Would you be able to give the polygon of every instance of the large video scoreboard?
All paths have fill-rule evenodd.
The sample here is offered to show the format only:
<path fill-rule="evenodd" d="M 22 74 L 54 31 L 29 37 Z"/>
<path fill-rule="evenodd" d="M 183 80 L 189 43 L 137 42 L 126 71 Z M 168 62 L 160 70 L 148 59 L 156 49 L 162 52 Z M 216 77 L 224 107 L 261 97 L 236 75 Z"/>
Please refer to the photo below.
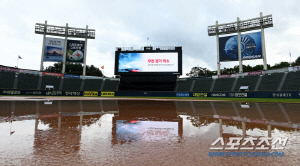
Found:
<path fill-rule="evenodd" d="M 181 47 L 174 47 L 174 49 L 168 49 L 164 50 L 158 49 L 153 50 L 153 47 L 145 47 L 144 50 L 126 50 L 118 49 L 115 53 L 115 75 L 182 75 L 182 51 Z"/>

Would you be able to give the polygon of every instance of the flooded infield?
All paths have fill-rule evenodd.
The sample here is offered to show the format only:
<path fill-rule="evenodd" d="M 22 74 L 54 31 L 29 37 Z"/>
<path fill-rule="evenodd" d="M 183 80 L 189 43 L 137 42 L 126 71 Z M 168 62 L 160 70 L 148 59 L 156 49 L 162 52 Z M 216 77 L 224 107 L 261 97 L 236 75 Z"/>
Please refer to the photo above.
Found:
<path fill-rule="evenodd" d="M 245 165 L 262 164 L 299 165 L 300 143 L 300 104 L 276 103 L 251 103 L 229 102 L 201 101 L 117 100 L 49 100 L 37 99 L 37 101 L 0 101 L 0 165 L 130 165 L 134 164 L 141 165 Z M 223 139 L 212 145 L 220 137 Z M 282 139 L 272 146 L 278 138 Z M 284 146 L 284 138 L 288 139 Z"/>

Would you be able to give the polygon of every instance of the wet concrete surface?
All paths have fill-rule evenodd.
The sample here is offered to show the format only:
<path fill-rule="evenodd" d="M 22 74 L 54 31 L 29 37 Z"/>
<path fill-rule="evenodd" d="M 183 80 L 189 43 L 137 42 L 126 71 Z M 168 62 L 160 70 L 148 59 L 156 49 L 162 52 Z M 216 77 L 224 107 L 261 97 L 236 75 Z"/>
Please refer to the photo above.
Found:
<path fill-rule="evenodd" d="M 8 100 L 0 102 L 0 165 L 138 165 L 274 165 L 300 165 L 300 144 L 300 104 L 276 103 L 251 103 L 229 102 L 201 101 L 117 100 L 45 100 L 37 99 L 33 101 L 29 100 L 12 101 Z M 221 156 L 215 157 L 210 156 L 211 152 L 221 152 L 235 154 L 239 152 L 255 152 L 284 153 L 284 156 L 270 157 Z M 230 138 L 241 138 L 243 143 L 246 138 L 256 138 L 255 145 L 248 144 L 244 146 L 239 145 L 237 150 L 228 150 Z M 283 150 L 274 150 L 272 144 L 276 138 L 288 138 L 287 143 Z M 271 138 L 269 146 L 265 141 L 262 145 L 270 149 L 264 150 L 257 150 L 261 138 Z M 211 145 L 220 137 L 224 140 L 224 146 L 219 141 L 215 146 Z M 253 147 L 253 150 L 241 150 L 242 147 Z M 212 150 L 213 147 L 222 147 L 222 150 Z"/>

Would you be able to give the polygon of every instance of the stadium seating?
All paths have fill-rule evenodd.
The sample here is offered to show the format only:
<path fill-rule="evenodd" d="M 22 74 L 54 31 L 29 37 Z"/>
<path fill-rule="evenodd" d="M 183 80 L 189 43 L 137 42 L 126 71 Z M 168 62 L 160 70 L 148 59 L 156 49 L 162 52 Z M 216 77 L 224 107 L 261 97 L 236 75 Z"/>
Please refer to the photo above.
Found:
<path fill-rule="evenodd" d="M 300 90 L 299 77 L 300 79 L 300 73 L 299 71 L 297 72 L 289 72 L 286 79 L 284 84 L 282 90 Z"/>
<path fill-rule="evenodd" d="M 86 91 L 100 91 L 100 88 L 103 81 L 102 79 L 86 79 L 85 81 L 83 90 Z"/>
<path fill-rule="evenodd" d="M 244 76 L 246 77 L 242 77 L 238 78 L 237 84 L 236 85 L 234 91 L 239 91 L 239 88 L 242 86 L 249 86 L 249 91 L 254 91 L 257 83 L 258 82 L 258 78 L 261 76 Z"/>
<path fill-rule="evenodd" d="M 80 89 L 81 84 L 82 80 L 83 79 L 71 78 L 64 78 L 63 85 L 63 86 L 62 90 L 65 91 L 79 91 Z"/>
<path fill-rule="evenodd" d="M 18 75 L 18 80 L 17 89 L 25 89 L 36 90 L 38 85 L 39 77 L 39 75 L 31 74 L 27 74 L 21 73 L 19 74 Z"/>
<path fill-rule="evenodd" d="M 61 79 L 61 77 L 51 76 L 42 76 L 42 80 L 41 89 L 44 90 L 45 90 L 46 85 L 52 85 L 54 86 L 54 90 L 59 90 L 60 83 Z"/>
<path fill-rule="evenodd" d="M 276 90 L 274 91 L 278 90 L 279 86 L 280 83 L 282 78 L 283 78 L 284 73 L 272 73 L 274 74 L 270 74 L 264 75 L 262 79 L 259 87 L 258 90 Z"/>
<path fill-rule="evenodd" d="M 211 86 L 213 81 L 213 79 L 198 79 L 195 83 L 193 90 L 194 91 L 210 91 Z"/>
<path fill-rule="evenodd" d="M 266 74 L 262 76 L 248 76 L 240 77 L 236 80 L 236 78 L 221 78 L 217 79 L 197 78 L 181 78 L 166 76 L 146 76 L 123 76 L 123 81 L 115 78 L 106 78 L 105 83 L 103 79 L 85 79 L 82 87 L 82 79 L 69 78 L 65 78 L 54 76 L 45 76 L 47 75 L 39 76 L 38 74 L 18 73 L 16 78 L 16 72 L 8 71 L 0 71 L 0 89 L 11 89 L 15 88 L 19 89 L 32 90 L 39 89 L 44 90 L 46 85 L 53 85 L 55 90 L 72 91 L 80 91 L 83 87 L 82 91 L 118 91 L 116 90 L 125 91 L 174 91 L 176 83 L 177 87 L 176 91 L 182 91 L 189 92 L 193 86 L 192 91 L 210 91 L 213 87 L 212 91 L 231 91 L 236 81 L 233 91 L 239 91 L 240 86 L 249 86 L 249 90 L 252 91 L 256 90 L 255 88 L 260 91 L 276 91 L 280 88 L 282 91 L 295 90 L 300 90 L 300 85 L 298 81 L 300 77 L 300 71 L 295 72 Z M 214 86 L 212 87 L 213 82 Z"/>
<path fill-rule="evenodd" d="M 193 79 L 189 79 L 185 80 L 181 80 L 176 83 L 178 84 L 177 91 L 190 91 L 190 90 L 192 83 Z"/>
<path fill-rule="evenodd" d="M 235 80 L 235 78 L 223 78 L 221 79 L 216 79 L 215 85 L 214 86 L 213 91 L 231 91 L 233 84 Z"/>
<path fill-rule="evenodd" d="M 112 80 L 106 79 L 105 82 L 103 89 L 103 91 L 116 91 L 118 89 L 119 81 L 117 80 Z"/>
<path fill-rule="evenodd" d="M 0 71 L 0 88 L 7 88 L 7 89 L 11 88 L 12 90 L 14 82 L 15 74 L 14 72 L 10 72 Z"/>

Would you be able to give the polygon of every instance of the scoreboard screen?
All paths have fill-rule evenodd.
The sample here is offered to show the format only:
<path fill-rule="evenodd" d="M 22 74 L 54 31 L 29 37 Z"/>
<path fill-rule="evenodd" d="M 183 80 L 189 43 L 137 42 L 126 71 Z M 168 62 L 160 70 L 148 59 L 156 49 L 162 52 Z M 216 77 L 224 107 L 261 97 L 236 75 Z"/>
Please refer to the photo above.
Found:
<path fill-rule="evenodd" d="M 115 75 L 182 75 L 182 58 L 181 51 L 169 51 L 153 51 L 149 52 L 139 51 L 141 52 L 134 51 L 128 52 L 130 51 L 116 51 L 115 64 Z"/>

